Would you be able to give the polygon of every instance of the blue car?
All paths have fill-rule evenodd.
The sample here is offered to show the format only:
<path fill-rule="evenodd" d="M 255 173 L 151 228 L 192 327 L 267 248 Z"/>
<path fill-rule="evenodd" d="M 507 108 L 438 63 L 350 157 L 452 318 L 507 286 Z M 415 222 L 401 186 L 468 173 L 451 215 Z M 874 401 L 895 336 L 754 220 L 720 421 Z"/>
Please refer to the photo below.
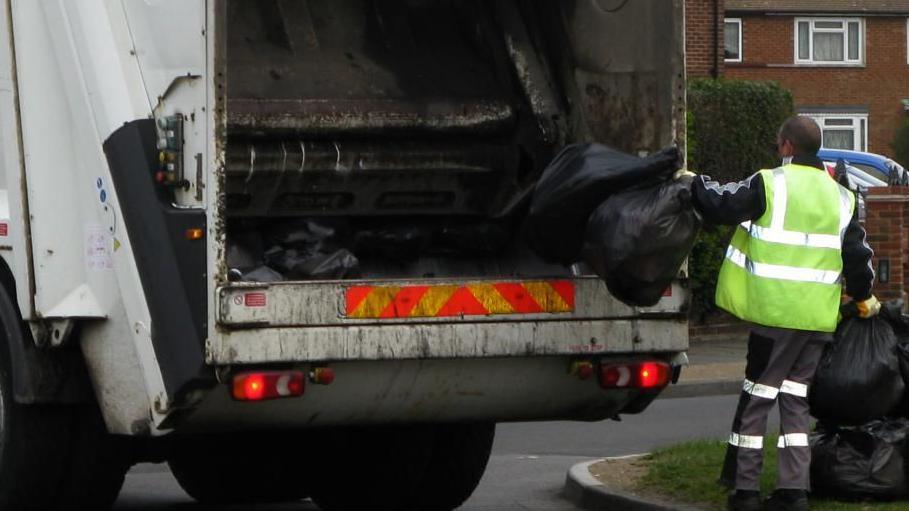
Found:
<path fill-rule="evenodd" d="M 835 163 L 840 160 L 844 160 L 847 165 L 855 168 L 867 174 L 875 180 L 882 181 L 887 184 L 904 186 L 909 185 L 909 176 L 903 167 L 891 159 L 877 154 L 847 150 L 822 148 L 818 153 L 819 158 L 826 162 Z"/>

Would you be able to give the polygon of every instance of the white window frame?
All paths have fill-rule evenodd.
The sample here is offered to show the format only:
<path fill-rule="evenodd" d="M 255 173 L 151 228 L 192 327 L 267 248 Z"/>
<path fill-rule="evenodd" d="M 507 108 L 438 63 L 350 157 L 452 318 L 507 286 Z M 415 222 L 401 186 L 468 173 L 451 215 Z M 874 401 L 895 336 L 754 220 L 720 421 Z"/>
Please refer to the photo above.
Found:
<path fill-rule="evenodd" d="M 794 21 L 794 34 L 793 38 L 794 44 L 794 61 L 796 65 L 821 66 L 864 66 L 865 32 L 864 18 L 824 17 L 797 17 Z M 844 61 L 820 61 L 814 60 L 813 34 L 817 32 L 842 33 L 844 42 Z M 809 23 L 808 45 L 808 59 L 799 59 L 799 39 L 800 35 L 799 26 L 803 21 Z M 849 24 L 858 22 L 858 59 L 849 59 L 849 36 L 848 28 Z M 816 22 L 841 22 L 843 28 L 835 29 L 815 28 Z"/>
<path fill-rule="evenodd" d="M 813 112 L 799 114 L 803 116 L 809 117 L 816 121 L 821 129 L 822 135 L 825 129 L 830 130 L 834 130 L 849 131 L 843 126 L 826 126 L 825 121 L 833 119 L 838 120 L 850 120 L 854 123 L 850 129 L 853 131 L 853 141 L 854 147 L 852 150 L 863 152 L 867 152 L 868 145 L 869 121 L 867 113 L 845 113 L 832 111 L 828 112 L 817 113 Z M 822 148 L 828 148 L 822 142 Z M 862 130 L 862 122 L 864 122 L 864 130 Z"/>
<path fill-rule="evenodd" d="M 743 62 L 743 23 L 741 18 L 724 18 L 724 35 L 725 33 L 725 24 L 729 23 L 738 24 L 738 48 L 739 50 L 737 59 L 726 59 L 724 55 L 724 62 L 739 63 Z M 725 52 L 725 35 L 724 37 L 724 54 Z"/>

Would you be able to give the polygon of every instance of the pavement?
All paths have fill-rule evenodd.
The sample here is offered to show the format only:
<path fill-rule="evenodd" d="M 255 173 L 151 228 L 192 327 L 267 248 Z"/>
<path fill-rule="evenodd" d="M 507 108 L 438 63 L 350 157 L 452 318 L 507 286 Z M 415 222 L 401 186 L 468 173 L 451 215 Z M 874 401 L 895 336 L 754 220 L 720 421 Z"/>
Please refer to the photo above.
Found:
<path fill-rule="evenodd" d="M 741 390 L 746 360 L 747 340 L 745 336 L 731 336 L 723 338 L 691 339 L 688 354 L 690 365 L 682 369 L 679 381 L 665 390 L 660 397 L 664 399 L 728 395 L 738 394 Z M 679 504 L 648 500 L 608 487 L 590 474 L 589 466 L 603 460 L 593 460 L 576 464 L 568 471 L 563 495 L 579 507 L 591 511 L 615 510 L 630 511 L 692 511 L 692 507 Z"/>
<path fill-rule="evenodd" d="M 667 388 L 660 396 L 664 398 L 697 397 L 716 395 L 736 394 L 740 391 L 744 372 L 747 349 L 747 338 L 740 335 L 717 339 L 691 340 L 688 352 L 690 365 L 682 369 L 681 376 L 678 383 Z"/>

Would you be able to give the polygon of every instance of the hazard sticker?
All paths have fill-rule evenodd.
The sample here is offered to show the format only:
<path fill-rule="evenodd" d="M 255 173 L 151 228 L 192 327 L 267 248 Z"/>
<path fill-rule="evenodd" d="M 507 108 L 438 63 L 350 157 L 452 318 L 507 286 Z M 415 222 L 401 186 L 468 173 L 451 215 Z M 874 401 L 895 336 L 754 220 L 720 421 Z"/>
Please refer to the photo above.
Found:
<path fill-rule="evenodd" d="M 575 295 L 574 283 L 568 281 L 534 281 L 530 282 L 480 282 L 457 284 L 410 286 L 353 286 L 346 289 L 346 317 L 353 319 L 376 319 L 509 315 L 552 313 L 569 313 L 574 311 Z"/>
<path fill-rule="evenodd" d="M 0 237 L 7 237 L 8 235 L 8 223 L 3 222 L 5 223 L 0 223 Z"/>
<path fill-rule="evenodd" d="M 267 306 L 267 294 L 260 292 L 253 292 L 249 293 L 245 293 L 243 299 L 245 307 L 263 307 Z"/>

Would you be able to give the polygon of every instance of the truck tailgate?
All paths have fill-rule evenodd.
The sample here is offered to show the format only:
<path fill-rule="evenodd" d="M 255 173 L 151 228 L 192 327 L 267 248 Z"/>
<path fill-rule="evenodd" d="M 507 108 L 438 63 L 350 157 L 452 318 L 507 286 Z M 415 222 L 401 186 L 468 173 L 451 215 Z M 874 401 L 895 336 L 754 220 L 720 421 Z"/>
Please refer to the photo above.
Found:
<path fill-rule="evenodd" d="M 687 292 L 682 281 L 675 282 L 656 306 L 645 308 L 630 307 L 613 298 L 599 279 L 588 277 L 572 279 L 494 280 L 453 281 L 449 280 L 294 282 L 269 284 L 239 283 L 219 288 L 218 333 L 209 343 L 208 354 L 210 364 L 243 364 L 289 361 L 363 360 L 484 357 L 681 351 L 687 348 Z"/>

